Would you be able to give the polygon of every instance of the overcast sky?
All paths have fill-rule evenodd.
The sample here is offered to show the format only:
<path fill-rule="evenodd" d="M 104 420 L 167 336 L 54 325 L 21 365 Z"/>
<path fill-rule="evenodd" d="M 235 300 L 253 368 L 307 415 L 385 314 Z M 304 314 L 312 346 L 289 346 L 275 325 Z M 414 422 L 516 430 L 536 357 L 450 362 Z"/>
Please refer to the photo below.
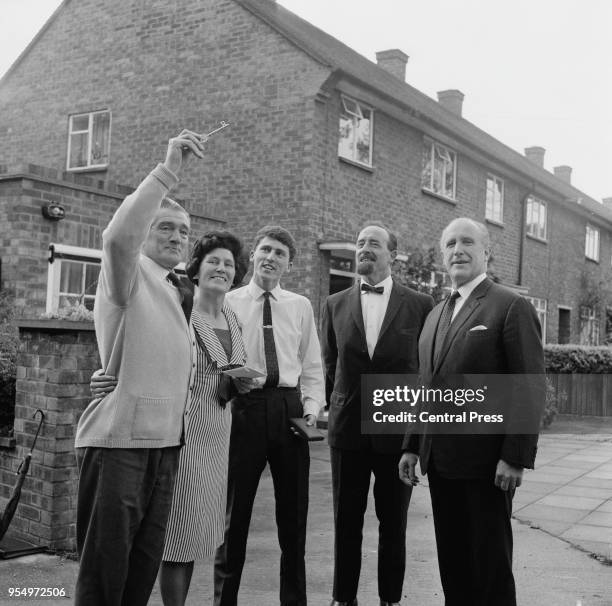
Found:
<path fill-rule="evenodd" d="M 545 167 L 552 172 L 553 166 L 568 165 L 573 168 L 572 183 L 593 198 L 612 197 L 612 51 L 610 40 L 612 17 L 612 0 L 279 0 L 283 5 L 375 62 L 375 51 L 398 48 L 410 56 L 405 77 L 408 83 L 435 99 L 438 90 L 457 88 L 465 94 L 462 116 L 522 154 L 525 147 L 537 145 L 546 148 Z M 4 73 L 59 4 L 61 0 L 2 0 L 2 19 L 0 23 L 0 75 Z"/>

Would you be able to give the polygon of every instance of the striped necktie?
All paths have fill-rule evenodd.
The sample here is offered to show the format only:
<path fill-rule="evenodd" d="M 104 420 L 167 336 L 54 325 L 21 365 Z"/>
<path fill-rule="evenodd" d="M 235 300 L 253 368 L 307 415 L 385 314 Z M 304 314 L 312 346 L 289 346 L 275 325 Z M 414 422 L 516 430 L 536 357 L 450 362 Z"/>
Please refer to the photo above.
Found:
<path fill-rule="evenodd" d="M 190 288 L 173 272 L 169 272 L 166 277 L 169 282 L 173 284 L 179 293 L 181 301 L 181 307 L 186 318 L 187 322 L 189 322 L 193 303 L 193 295 Z"/>
<path fill-rule="evenodd" d="M 435 339 L 434 354 L 434 362 L 436 362 L 440 353 L 443 344 L 451 323 L 456 301 L 460 295 L 458 291 L 453 291 L 451 295 L 448 297 L 440 319 L 438 325 Z"/>

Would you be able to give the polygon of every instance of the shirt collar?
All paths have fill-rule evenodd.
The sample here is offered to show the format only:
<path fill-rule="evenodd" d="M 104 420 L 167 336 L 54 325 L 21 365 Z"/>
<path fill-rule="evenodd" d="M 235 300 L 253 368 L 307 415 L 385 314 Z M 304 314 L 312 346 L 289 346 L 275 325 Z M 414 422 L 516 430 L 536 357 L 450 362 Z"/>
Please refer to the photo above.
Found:
<path fill-rule="evenodd" d="M 172 271 L 160 265 L 149 257 L 141 253 L 140 258 L 141 263 L 147 267 L 150 272 L 157 276 L 161 279 L 165 280 L 168 274 Z"/>
<path fill-rule="evenodd" d="M 461 298 L 463 299 L 467 299 L 478 285 L 484 280 L 486 279 L 486 273 L 482 273 L 475 278 L 469 282 L 463 285 L 457 289 Z"/>
<path fill-rule="evenodd" d="M 383 294 L 389 294 L 391 291 L 393 285 L 393 281 L 391 275 L 388 275 L 385 279 L 378 283 L 372 286 L 376 287 L 381 286 L 385 289 L 384 290 Z M 360 284 L 367 283 L 365 279 L 362 276 Z M 366 294 L 366 291 L 361 291 L 362 294 Z"/>
<path fill-rule="evenodd" d="M 255 283 L 256 282 L 252 278 L 247 287 L 249 293 L 255 301 L 262 297 L 265 290 Z M 272 297 L 277 301 L 282 291 L 280 284 L 277 284 L 274 289 L 270 290 Z"/>

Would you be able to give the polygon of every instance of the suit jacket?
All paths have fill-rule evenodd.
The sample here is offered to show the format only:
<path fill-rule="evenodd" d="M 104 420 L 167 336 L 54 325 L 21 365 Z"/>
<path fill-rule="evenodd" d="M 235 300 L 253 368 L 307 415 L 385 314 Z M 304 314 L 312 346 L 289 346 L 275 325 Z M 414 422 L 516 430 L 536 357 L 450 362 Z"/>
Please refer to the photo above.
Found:
<path fill-rule="evenodd" d="M 512 380 L 512 389 L 497 395 L 499 404 L 504 411 L 508 429 L 504 435 L 432 435 L 432 428 L 427 424 L 408 432 L 404 440 L 403 449 L 420 455 L 422 472 L 426 473 L 432 455 L 437 471 L 443 476 L 457 478 L 493 478 L 499 458 L 515 466 L 533 468 L 536 453 L 540 418 L 545 398 L 544 358 L 539 320 L 533 307 L 526 299 L 509 289 L 494 283 L 487 278 L 475 288 L 451 324 L 437 360 L 433 359 L 435 337 L 444 302 L 437 305 L 427 317 L 419 342 L 420 372 L 424 385 L 433 385 L 447 377 L 465 374 L 514 374 L 518 380 Z M 522 434 L 512 433 L 512 426 L 521 428 Z M 486 330 L 469 330 L 478 326 L 485 326 Z M 528 380 L 521 380 L 519 375 L 530 375 Z"/>
<path fill-rule="evenodd" d="M 431 297 L 411 290 L 394 282 L 376 346 L 371 360 L 368 352 L 361 305 L 360 284 L 329 296 L 324 306 L 322 325 L 322 343 L 323 359 L 326 375 L 326 393 L 329 406 L 329 419 L 328 438 L 330 446 L 350 450 L 371 449 L 377 452 L 401 452 L 402 435 L 365 436 L 361 434 L 361 375 L 384 373 L 416 373 L 418 369 L 418 338 L 425 318 L 434 305 Z"/>

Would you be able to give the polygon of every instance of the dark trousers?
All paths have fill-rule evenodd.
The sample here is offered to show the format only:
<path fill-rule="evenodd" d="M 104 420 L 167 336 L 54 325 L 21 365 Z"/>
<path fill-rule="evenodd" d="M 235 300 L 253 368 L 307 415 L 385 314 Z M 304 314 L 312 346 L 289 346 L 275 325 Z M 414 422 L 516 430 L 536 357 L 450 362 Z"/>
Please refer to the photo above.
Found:
<path fill-rule="evenodd" d="M 79 470 L 79 480 L 77 510 L 77 547 L 80 557 L 80 565 L 75 592 L 75 606 L 146 606 L 155 581 L 162 555 L 166 524 L 171 504 L 174 482 L 178 461 L 179 447 L 156 449 L 116 449 L 91 447 L 76 450 Z"/>
<path fill-rule="evenodd" d="M 331 457 L 335 531 L 334 550 L 334 571 L 333 598 L 338 601 L 350 601 L 357 596 L 361 564 L 361 552 L 364 515 L 366 510 L 371 472 L 375 479 L 373 490 L 376 514 L 379 521 L 378 561 L 378 588 L 380 600 L 397 602 L 401 599 L 406 559 L 406 530 L 407 514 L 412 488 L 404 485 L 398 478 L 398 463 L 402 453 L 384 454 L 367 451 L 355 451 L 331 448 Z"/>
<path fill-rule="evenodd" d="M 512 569 L 513 540 L 511 527 L 512 493 L 502 491 L 494 485 L 493 479 L 450 479 L 442 477 L 430 468 L 428 473 L 440 573 L 445 596 L 445 606 L 516 606 L 515 584 Z"/>
<path fill-rule="evenodd" d="M 281 549 L 280 570 L 280 603 L 284 606 L 306 606 L 305 547 L 308 502 L 309 450 L 307 442 L 291 433 L 288 423 L 289 417 L 302 417 L 303 411 L 298 393 L 295 389 L 281 388 L 269 388 L 249 393 L 234 400 L 230 443 L 225 541 L 217 550 L 214 569 L 215 606 L 236 606 L 241 577 L 245 559 L 248 533 L 254 500 L 261 474 L 269 462 L 274 487 L 279 545 Z"/>

